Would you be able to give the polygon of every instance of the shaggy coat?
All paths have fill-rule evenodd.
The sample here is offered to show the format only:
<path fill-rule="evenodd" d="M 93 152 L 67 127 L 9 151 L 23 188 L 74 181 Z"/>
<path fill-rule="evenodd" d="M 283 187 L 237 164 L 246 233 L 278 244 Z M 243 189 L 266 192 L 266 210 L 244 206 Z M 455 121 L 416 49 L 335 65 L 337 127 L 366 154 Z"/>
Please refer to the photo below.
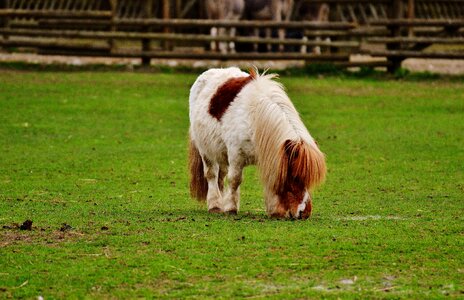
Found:
<path fill-rule="evenodd" d="M 248 74 L 235 67 L 225 69 L 211 69 L 200 75 L 191 88 L 189 101 L 190 133 L 190 153 L 191 195 L 199 199 L 206 199 L 209 212 L 220 212 L 237 213 L 239 206 L 239 188 L 242 178 L 242 169 L 249 164 L 257 164 L 264 187 L 266 210 L 269 216 L 299 218 L 308 218 L 311 212 L 311 203 L 310 190 L 324 180 L 326 169 L 324 156 L 302 122 L 295 108 L 285 92 L 281 84 L 273 80 L 277 75 L 259 75 L 253 70 Z M 224 179 L 227 175 L 228 186 L 224 189 Z"/>

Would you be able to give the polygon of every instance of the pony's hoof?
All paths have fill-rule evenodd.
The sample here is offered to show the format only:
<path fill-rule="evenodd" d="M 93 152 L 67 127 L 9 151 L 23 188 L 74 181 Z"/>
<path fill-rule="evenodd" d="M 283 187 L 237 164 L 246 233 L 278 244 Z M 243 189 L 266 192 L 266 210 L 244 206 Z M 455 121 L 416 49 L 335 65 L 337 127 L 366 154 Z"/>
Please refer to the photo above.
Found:
<path fill-rule="evenodd" d="M 210 209 L 207 211 L 210 213 L 222 213 L 222 210 L 221 209 L 217 207 L 214 207 Z"/>
<path fill-rule="evenodd" d="M 237 215 L 237 210 L 233 209 L 233 210 L 226 211 L 225 214 L 228 215 L 235 215 L 233 216 Z"/>

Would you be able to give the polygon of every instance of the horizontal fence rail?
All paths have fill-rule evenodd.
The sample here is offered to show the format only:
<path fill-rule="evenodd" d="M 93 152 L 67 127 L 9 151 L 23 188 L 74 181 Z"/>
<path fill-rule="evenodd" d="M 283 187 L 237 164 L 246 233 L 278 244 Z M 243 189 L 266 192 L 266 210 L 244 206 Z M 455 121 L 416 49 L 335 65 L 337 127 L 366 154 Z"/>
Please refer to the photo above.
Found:
<path fill-rule="evenodd" d="M 78 38 L 93 39 L 98 40 L 102 38 L 123 39 L 131 39 L 136 40 L 145 39 L 165 41 L 182 41 L 211 42 L 215 41 L 220 42 L 253 43 L 259 43 L 279 45 L 306 46 L 329 46 L 336 47 L 355 48 L 360 46 L 359 41 L 333 41 L 296 39 L 288 38 L 284 40 L 280 40 L 276 38 L 265 38 L 245 37 L 235 36 L 237 37 L 218 36 L 214 37 L 210 35 L 194 34 L 149 33 L 135 32 L 125 32 L 87 31 L 65 30 L 41 30 L 7 29 L 0 29 L 0 34 L 29 37 L 48 37 L 69 38 L 73 39 Z"/>
<path fill-rule="evenodd" d="M 464 59 L 464 0 L 381 0 L 377 1 L 363 0 L 295 0 L 294 18 L 290 21 L 226 20 L 204 20 L 203 0 L 165 0 L 161 1 L 143 0 L 85 0 L 51 0 L 45 1 L 19 0 L 7 0 L 0 4 L 0 47 L 7 51 L 31 50 L 43 54 L 140 58 L 145 65 L 153 58 L 174 59 L 247 60 L 298 60 L 308 62 L 330 62 L 342 66 L 387 66 L 390 71 L 397 69 L 405 58 L 435 58 Z M 327 5 L 330 9 L 329 20 L 305 20 L 300 12 L 306 3 L 313 5 Z M 350 57 L 356 54 L 371 56 L 372 60 L 353 62 Z M 214 36 L 210 35 L 211 28 L 218 28 L 221 34 Z M 278 38 L 278 30 L 285 30 L 285 39 Z M 235 45 L 234 50 L 223 50 L 229 45 Z M 230 29 L 236 30 L 236 35 L 226 34 Z M 198 18 L 180 18 L 175 16 L 193 16 Z M 214 46 L 222 45 L 221 51 L 215 50 Z"/>

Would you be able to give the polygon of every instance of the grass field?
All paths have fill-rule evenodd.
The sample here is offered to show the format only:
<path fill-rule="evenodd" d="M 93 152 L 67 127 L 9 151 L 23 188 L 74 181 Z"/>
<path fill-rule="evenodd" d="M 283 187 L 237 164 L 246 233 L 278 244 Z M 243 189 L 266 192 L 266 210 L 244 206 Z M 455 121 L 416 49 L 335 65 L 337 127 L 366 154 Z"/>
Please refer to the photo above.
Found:
<path fill-rule="evenodd" d="M 106 72 L 49 72 L 7 70 L 0 73 L 0 298 L 149 298 L 416 298 L 464 297 L 464 82 L 445 80 L 421 80 L 359 79 L 347 77 L 285 77 L 281 79 L 310 131 L 326 154 L 328 163 L 328 181 L 315 192 L 313 217 L 306 221 L 271 220 L 265 215 L 261 187 L 254 168 L 246 169 L 242 191 L 241 211 L 238 216 L 208 215 L 204 205 L 189 199 L 187 169 L 188 91 L 196 76 L 191 74 L 157 74 Z M 19 230 L 25 220 L 32 220 L 32 230 Z"/>

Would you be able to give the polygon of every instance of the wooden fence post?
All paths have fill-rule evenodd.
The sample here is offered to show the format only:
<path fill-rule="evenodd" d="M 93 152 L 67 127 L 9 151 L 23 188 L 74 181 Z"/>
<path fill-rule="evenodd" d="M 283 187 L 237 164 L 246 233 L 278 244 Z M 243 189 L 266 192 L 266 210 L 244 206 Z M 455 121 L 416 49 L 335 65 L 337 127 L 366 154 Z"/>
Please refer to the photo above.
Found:
<path fill-rule="evenodd" d="M 170 19 L 170 0 L 164 0 L 163 3 L 163 14 L 162 18 L 166 20 L 166 19 Z M 167 41 L 165 41 L 162 46 L 163 48 L 163 50 L 170 50 L 170 43 Z M 163 28 L 163 32 L 167 34 L 168 33 L 170 33 L 170 28 L 166 26 L 166 27 Z"/>
<path fill-rule="evenodd" d="M 175 18 L 181 18 L 181 14 L 182 10 L 181 8 L 182 6 L 182 1 L 180 0 L 175 0 Z"/>
<path fill-rule="evenodd" d="M 152 17 L 153 5 L 153 0 L 145 0 L 145 4 L 143 8 L 144 10 L 144 17 L 148 19 Z M 142 52 L 150 51 L 151 47 L 150 45 L 151 41 L 150 39 L 142 39 Z M 143 54 L 141 58 L 142 62 L 142 66 L 149 66 L 150 64 L 151 58 L 148 56 L 144 55 Z M 151 26 L 146 26 L 142 29 L 147 32 L 150 32 Z"/>
<path fill-rule="evenodd" d="M 402 0 L 392 0 L 392 4 L 391 8 L 390 19 L 394 20 L 402 17 L 403 13 L 402 4 Z M 401 67 L 401 63 L 404 57 L 392 56 L 394 57 L 388 57 L 389 65 L 387 69 L 391 73 L 393 73 Z M 394 24 L 387 27 L 390 29 L 390 36 L 393 38 L 401 36 L 401 26 L 397 24 Z M 396 42 L 387 43 L 387 50 L 391 51 L 395 51 L 400 50 L 400 43 Z"/>
<path fill-rule="evenodd" d="M 3 25 L 2 27 L 5 29 L 10 29 L 10 20 L 9 16 L 6 15 L 3 19 L 2 21 Z M 10 0 L 5 0 L 4 5 L 5 5 L 4 9 L 8 9 L 10 6 L 9 4 Z M 9 35 L 7 34 L 3 34 L 3 38 L 5 41 L 9 39 Z M 5 46 L 4 48 L 6 48 Z"/>
<path fill-rule="evenodd" d="M 415 0 L 408 0 L 407 16 L 408 20 L 411 20 L 415 18 Z M 409 27 L 408 30 L 408 35 L 409 37 L 413 37 L 414 36 L 414 32 L 413 27 Z"/>

